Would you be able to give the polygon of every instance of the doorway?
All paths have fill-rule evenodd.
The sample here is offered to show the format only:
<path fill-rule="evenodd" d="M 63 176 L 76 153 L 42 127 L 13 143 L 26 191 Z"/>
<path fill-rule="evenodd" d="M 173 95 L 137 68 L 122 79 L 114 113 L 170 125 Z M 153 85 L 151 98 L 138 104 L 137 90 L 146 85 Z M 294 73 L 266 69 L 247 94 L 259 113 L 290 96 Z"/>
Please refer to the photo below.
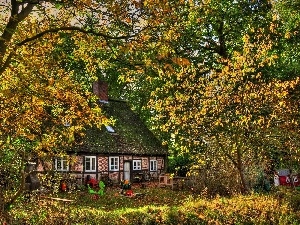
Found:
<path fill-rule="evenodd" d="M 130 181 L 131 175 L 131 162 L 129 161 L 125 161 L 124 164 L 124 180 L 126 180 Z"/>

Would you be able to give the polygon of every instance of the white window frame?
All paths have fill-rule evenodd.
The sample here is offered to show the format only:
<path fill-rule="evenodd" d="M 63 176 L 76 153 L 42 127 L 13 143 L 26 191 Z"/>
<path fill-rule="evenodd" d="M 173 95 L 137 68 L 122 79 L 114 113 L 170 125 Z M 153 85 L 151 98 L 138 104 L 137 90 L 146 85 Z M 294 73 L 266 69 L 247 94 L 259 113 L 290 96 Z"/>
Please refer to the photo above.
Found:
<path fill-rule="evenodd" d="M 149 170 L 152 171 L 157 171 L 157 160 L 150 160 L 150 166 Z"/>
<path fill-rule="evenodd" d="M 59 158 L 55 158 L 55 170 L 58 171 L 62 172 L 69 171 L 69 165 L 68 158 L 66 157 L 57 157 Z M 60 164 L 60 169 L 58 166 L 59 162 Z"/>
<path fill-rule="evenodd" d="M 142 169 L 142 165 L 141 167 L 142 164 L 142 161 L 140 160 L 133 160 L 133 170 L 141 170 Z"/>
<path fill-rule="evenodd" d="M 96 156 L 85 156 L 85 165 L 84 163 L 85 172 L 96 172 L 97 165 L 97 161 Z M 89 163 L 89 168 L 91 169 L 87 169 L 87 163 Z"/>
<path fill-rule="evenodd" d="M 119 163 L 120 161 L 119 156 L 110 156 L 109 159 L 109 171 L 119 171 Z"/>

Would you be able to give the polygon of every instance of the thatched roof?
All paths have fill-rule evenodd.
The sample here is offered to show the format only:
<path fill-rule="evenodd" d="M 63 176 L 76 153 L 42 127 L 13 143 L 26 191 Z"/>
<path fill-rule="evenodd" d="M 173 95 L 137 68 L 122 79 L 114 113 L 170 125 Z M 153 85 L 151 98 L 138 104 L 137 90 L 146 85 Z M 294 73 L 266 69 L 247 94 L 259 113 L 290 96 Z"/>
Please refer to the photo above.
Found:
<path fill-rule="evenodd" d="M 103 108 L 106 114 L 109 118 L 112 117 L 116 121 L 114 125 L 111 126 L 114 132 L 109 128 L 107 129 L 104 125 L 101 130 L 95 127 L 86 129 L 86 135 L 80 144 L 75 147 L 76 152 L 102 153 L 103 154 L 124 154 L 147 155 L 167 155 L 167 148 L 161 144 L 161 143 L 145 125 L 136 113 L 133 112 L 125 101 L 110 101 L 106 104 L 103 104 Z"/>

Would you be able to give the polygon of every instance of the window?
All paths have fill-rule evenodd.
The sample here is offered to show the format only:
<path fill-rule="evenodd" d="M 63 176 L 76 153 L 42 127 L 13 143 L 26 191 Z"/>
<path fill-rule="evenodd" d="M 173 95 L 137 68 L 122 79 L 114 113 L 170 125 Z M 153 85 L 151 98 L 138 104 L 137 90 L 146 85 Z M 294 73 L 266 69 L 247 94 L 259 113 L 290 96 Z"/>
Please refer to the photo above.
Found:
<path fill-rule="evenodd" d="M 133 160 L 133 170 L 141 170 L 141 160 Z"/>
<path fill-rule="evenodd" d="M 68 171 L 69 169 L 69 167 L 67 157 L 62 157 L 64 158 L 56 158 L 55 161 L 55 170 L 58 171 Z"/>
<path fill-rule="evenodd" d="M 119 171 L 119 157 L 109 157 L 109 170 L 112 171 Z"/>
<path fill-rule="evenodd" d="M 85 156 L 85 171 L 88 172 L 96 172 L 96 156 Z"/>
<path fill-rule="evenodd" d="M 157 160 L 150 160 L 150 171 L 157 171 Z"/>

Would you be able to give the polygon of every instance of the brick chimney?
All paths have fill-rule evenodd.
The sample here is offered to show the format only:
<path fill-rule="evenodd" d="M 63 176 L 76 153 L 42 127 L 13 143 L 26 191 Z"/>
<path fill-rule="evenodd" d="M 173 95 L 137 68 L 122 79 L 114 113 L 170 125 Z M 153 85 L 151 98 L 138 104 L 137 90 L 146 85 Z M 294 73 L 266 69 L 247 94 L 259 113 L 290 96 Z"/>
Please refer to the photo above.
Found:
<path fill-rule="evenodd" d="M 95 81 L 92 86 L 93 89 L 93 93 L 97 96 L 99 97 L 100 101 L 108 102 L 108 84 L 106 82 L 98 80 L 99 81 Z"/>

